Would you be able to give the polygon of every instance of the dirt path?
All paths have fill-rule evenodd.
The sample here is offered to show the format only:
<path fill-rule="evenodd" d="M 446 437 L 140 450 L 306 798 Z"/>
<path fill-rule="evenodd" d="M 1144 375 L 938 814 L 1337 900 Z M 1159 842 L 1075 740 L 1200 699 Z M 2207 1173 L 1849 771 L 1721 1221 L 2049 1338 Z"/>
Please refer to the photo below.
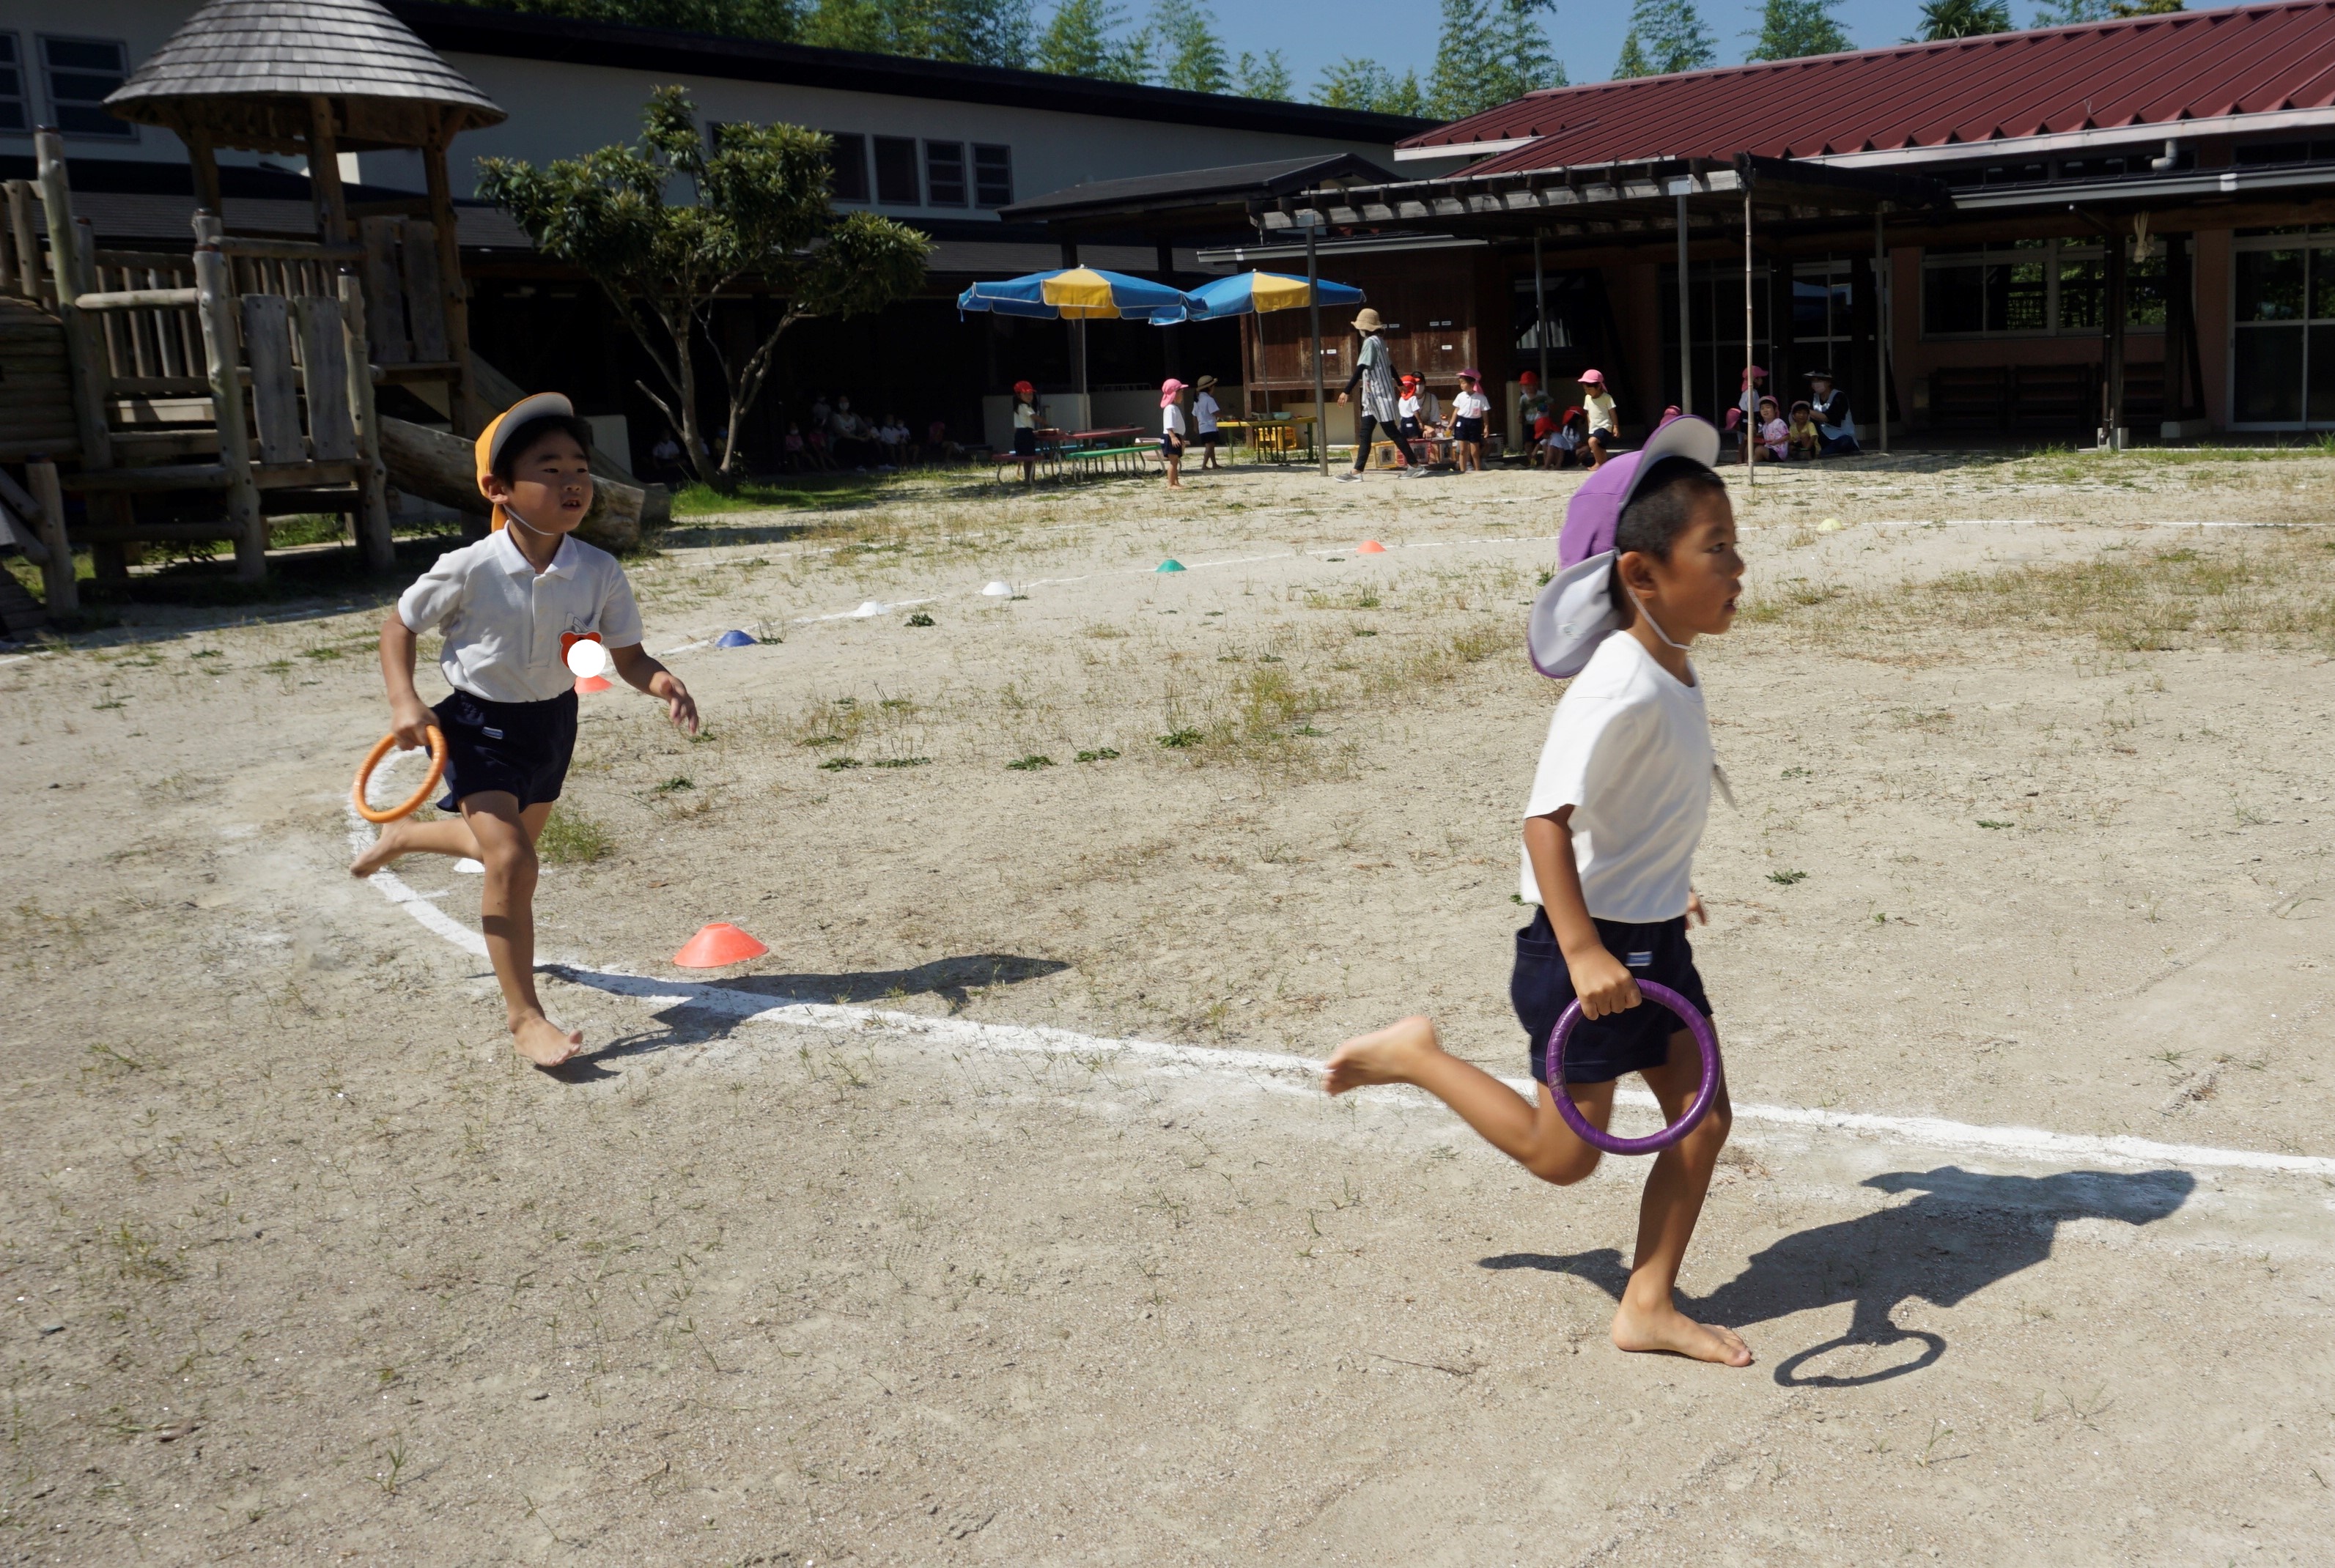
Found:
<path fill-rule="evenodd" d="M 2335 1506 L 2335 1428 L 2324 1398 L 2331 1178 L 2164 1158 L 2022 1158 L 1911 1130 L 1905 1118 L 2327 1159 L 2329 813 L 2320 738 L 2334 704 L 2315 532 L 2164 523 L 2303 523 L 2324 460 L 2078 469 L 2047 458 L 1986 469 L 1791 472 L 1745 507 L 1758 613 L 1699 654 L 1739 810 L 1716 808 L 1699 876 L 1716 919 L 1699 944 L 1741 1100 L 1893 1118 L 1888 1133 L 1742 1121 L 1685 1284 L 1760 1354 L 1748 1374 L 1618 1355 L 1603 1340 L 1641 1176 L 1618 1164 L 1574 1190 L 1540 1187 L 1415 1097 L 1327 1101 L 1278 1062 L 1419 1006 L 1496 1071 L 1523 1070 L 1505 991 L 1517 807 L 1554 695 L 1513 647 L 1570 481 L 1351 486 L 1244 473 L 1178 499 L 1129 487 L 1028 498 L 916 489 L 867 509 L 702 533 L 637 571 L 652 634 L 706 705 L 711 739 L 684 742 L 626 693 L 591 699 L 570 798 L 576 856 L 546 876 L 547 997 L 597 1049 L 564 1083 L 510 1060 L 484 965 L 451 938 L 476 926 L 476 881 L 440 864 L 399 868 L 435 924 L 346 876 L 345 771 L 381 724 L 369 610 L 229 627 L 179 614 L 0 667 L 9 839 L 5 1266 L 12 1439 L 0 1503 L 24 1559 L 730 1562 L 2085 1562 L 2312 1561 Z M 773 953 L 708 982 L 663 962 L 700 924 L 741 924 Z M 790 1001 L 1001 1027 L 954 1034 L 785 1013 Z M 1049 1026 L 1107 1043 L 1009 1050 L 1001 1026 Z M 732 625 L 784 638 L 740 651 L 693 645 Z"/>

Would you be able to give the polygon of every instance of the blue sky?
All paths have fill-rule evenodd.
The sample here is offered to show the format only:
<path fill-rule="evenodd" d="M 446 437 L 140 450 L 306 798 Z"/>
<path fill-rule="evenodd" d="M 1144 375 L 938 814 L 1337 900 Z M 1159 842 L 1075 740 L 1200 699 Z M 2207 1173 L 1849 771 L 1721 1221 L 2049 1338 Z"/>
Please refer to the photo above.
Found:
<path fill-rule="evenodd" d="M 1211 0 L 1218 26 L 1232 52 L 1281 48 L 1297 79 L 1300 97 L 1308 97 L 1323 68 L 1345 54 L 1374 58 L 1398 71 L 1415 66 L 1423 79 L 1433 60 L 1439 25 L 1437 0 L 1284 0 L 1278 5 L 1245 5 Z M 1557 14 L 1546 28 L 1574 83 L 1608 79 L 1627 28 L 1628 0 L 1557 0 Z M 1879 47 L 1913 35 L 1918 24 L 1920 0 L 1847 0 L 1835 13 L 1857 47 Z M 1739 63 L 1750 47 L 1759 11 L 1743 0 L 1698 0 L 1703 17 L 1717 37 L 1721 63 Z M 2035 0 L 2011 0 L 2013 18 L 2023 26 L 2032 21 Z M 2191 9 L 2209 9 L 2212 0 L 2191 0 Z"/>

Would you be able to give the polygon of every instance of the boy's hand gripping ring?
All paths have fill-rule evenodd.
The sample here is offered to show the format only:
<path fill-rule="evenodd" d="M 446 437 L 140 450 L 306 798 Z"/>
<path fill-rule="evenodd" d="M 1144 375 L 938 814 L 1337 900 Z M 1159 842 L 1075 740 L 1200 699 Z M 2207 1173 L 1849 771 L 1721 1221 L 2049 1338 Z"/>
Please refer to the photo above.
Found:
<path fill-rule="evenodd" d="M 1681 994 L 1660 983 L 1641 980 L 1636 983 L 1645 1002 L 1658 1004 L 1675 1013 L 1695 1039 L 1700 1052 L 1702 1073 L 1700 1089 L 1681 1118 L 1656 1133 L 1641 1138 L 1623 1138 L 1594 1127 L 1582 1114 L 1564 1088 L 1563 1058 L 1567 1041 L 1583 1015 L 1578 999 L 1569 1004 L 1552 1031 L 1545 1055 L 1549 1084 L 1559 1115 L 1578 1137 L 1598 1149 L 1623 1156 L 1656 1153 L 1681 1140 L 1700 1122 L 1714 1102 L 1722 1074 L 1716 1034 L 1700 1011 Z"/>
<path fill-rule="evenodd" d="M 352 805 L 363 820 L 383 825 L 410 816 L 422 806 L 441 779 L 446 756 L 446 743 L 441 728 L 433 724 L 427 729 L 431 758 L 427 775 L 413 794 L 399 805 L 383 810 L 371 807 L 366 799 L 367 787 L 373 770 L 396 743 L 395 734 L 385 735 L 372 747 L 357 771 L 352 791 Z"/>

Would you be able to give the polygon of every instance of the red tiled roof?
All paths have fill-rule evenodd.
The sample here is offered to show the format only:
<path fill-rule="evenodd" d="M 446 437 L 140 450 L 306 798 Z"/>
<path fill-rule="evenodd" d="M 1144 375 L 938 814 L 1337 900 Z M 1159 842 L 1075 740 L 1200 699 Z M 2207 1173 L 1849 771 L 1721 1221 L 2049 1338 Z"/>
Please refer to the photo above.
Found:
<path fill-rule="evenodd" d="M 1468 173 L 1505 172 L 1666 158 L 1727 157 L 1738 152 L 1889 166 L 1981 152 L 1990 142 L 2074 147 L 2152 136 L 2335 123 L 2335 0 L 2298 2 L 2169 15 L 1547 90 L 1401 142 L 1400 149 L 1458 150 L 1478 143 L 1489 157 Z"/>

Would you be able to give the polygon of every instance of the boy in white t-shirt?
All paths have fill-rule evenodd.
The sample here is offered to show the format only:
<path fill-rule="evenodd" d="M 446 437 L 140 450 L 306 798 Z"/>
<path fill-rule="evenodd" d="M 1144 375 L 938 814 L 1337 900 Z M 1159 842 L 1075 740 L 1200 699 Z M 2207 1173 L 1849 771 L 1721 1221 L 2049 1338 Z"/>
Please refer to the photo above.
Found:
<path fill-rule="evenodd" d="M 1193 421 L 1196 438 L 1203 451 L 1202 469 L 1217 469 L 1216 455 L 1220 438 L 1219 424 L 1221 408 L 1212 391 L 1218 383 L 1216 376 L 1205 374 L 1197 382 L 1193 412 Z"/>
<path fill-rule="evenodd" d="M 381 632 L 379 655 L 400 750 L 419 748 L 435 724 L 448 749 L 441 810 L 460 814 L 428 822 L 395 821 L 351 866 L 353 876 L 368 876 L 406 853 L 428 853 L 478 860 L 484 866 L 481 934 L 506 1002 L 508 1025 L 518 1054 L 539 1067 L 556 1067 L 576 1054 L 583 1037 L 547 1020 L 535 986 L 532 902 L 538 867 L 535 846 L 562 790 L 577 731 L 577 699 L 566 653 L 579 637 L 601 641 L 619 678 L 664 702 L 674 724 L 694 733 L 698 710 L 683 684 L 642 647 L 642 621 L 623 568 L 611 555 L 571 536 L 592 507 L 588 426 L 559 393 L 526 397 L 490 423 L 475 442 L 478 486 L 495 508 L 488 538 L 446 554 L 404 592 Z M 441 672 L 452 692 L 433 708 L 423 703 L 412 676 L 420 634 L 442 629 Z"/>
<path fill-rule="evenodd" d="M 1461 472 L 1483 470 L 1482 455 L 1489 402 L 1480 388 L 1481 375 L 1473 368 L 1459 371 L 1461 389 L 1453 402 L 1453 433 L 1457 468 Z"/>
<path fill-rule="evenodd" d="M 1590 1124 L 1608 1127 L 1618 1077 L 1637 1071 L 1674 1121 L 1700 1089 L 1700 1056 L 1686 1029 L 1638 991 L 1640 978 L 1670 986 L 1708 1016 L 1711 1011 L 1686 936 L 1689 921 L 1707 918 L 1690 881 L 1692 857 L 1704 828 L 1714 763 L 1702 691 L 1685 650 L 1696 636 L 1724 633 L 1734 619 L 1743 571 L 1728 492 L 1711 470 L 1720 437 L 1705 421 L 1681 418 L 1662 428 L 1643 450 L 1612 460 L 1576 491 L 1559 545 L 1564 570 L 1536 607 L 1532 662 L 1545 674 L 1575 677 L 1556 708 L 1526 811 L 1521 898 L 1540 909 L 1518 936 L 1511 997 L 1530 1040 L 1537 1097 L 1528 1103 L 1490 1074 L 1443 1050 L 1431 1021 L 1418 1016 L 1343 1043 L 1326 1064 L 1331 1094 L 1370 1084 L 1409 1083 L 1439 1096 L 1494 1146 L 1549 1183 L 1570 1186 L 1595 1169 L 1600 1152 L 1571 1132 L 1555 1108 L 1546 1055 L 1550 1032 L 1576 995 L 1584 1014 L 1565 1052 L 1564 1090 Z M 1642 1202 L 1634 1264 L 1611 1329 L 1623 1350 L 1662 1350 L 1739 1368 L 1752 1358 L 1732 1330 L 1692 1322 L 1676 1309 L 1673 1288 L 1732 1116 L 1723 1083 L 1704 1119 L 1655 1158 Z"/>

